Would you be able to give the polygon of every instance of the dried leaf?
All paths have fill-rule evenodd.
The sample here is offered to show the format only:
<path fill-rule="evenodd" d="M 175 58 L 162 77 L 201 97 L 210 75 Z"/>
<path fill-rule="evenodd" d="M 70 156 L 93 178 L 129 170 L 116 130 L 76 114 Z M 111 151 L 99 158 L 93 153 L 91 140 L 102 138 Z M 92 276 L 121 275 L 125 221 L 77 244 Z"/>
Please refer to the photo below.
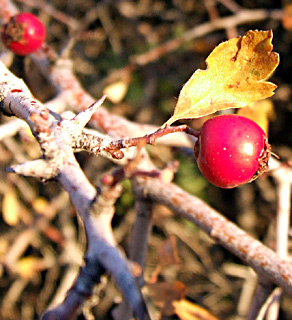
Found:
<path fill-rule="evenodd" d="M 56 243 L 62 246 L 62 244 L 63 246 L 65 241 L 64 237 L 60 231 L 56 227 L 52 226 L 49 226 L 43 230 L 43 234 L 51 240 Z"/>
<path fill-rule="evenodd" d="M 165 315 L 169 316 L 175 313 L 174 305 L 174 301 L 178 301 L 184 298 L 187 290 L 185 285 L 179 281 L 175 281 L 174 283 L 161 282 L 152 284 L 148 282 L 147 286 L 149 290 L 149 293 L 154 303 L 161 311 Z"/>
<path fill-rule="evenodd" d="M 9 187 L 4 194 L 2 205 L 2 211 L 3 219 L 8 225 L 13 226 L 17 225 L 19 221 L 20 217 L 20 206 L 18 198 L 15 189 L 11 187 Z"/>
<path fill-rule="evenodd" d="M 283 27 L 287 30 L 291 30 L 292 28 L 292 4 L 288 4 L 284 6 L 284 10 L 282 18 L 282 23 Z"/>
<path fill-rule="evenodd" d="M 207 310 L 202 307 L 187 300 L 183 299 L 178 301 L 173 301 L 173 305 L 175 309 L 175 312 L 179 318 L 179 319 L 184 320 L 218 320 L 218 318 L 213 315 Z"/>
<path fill-rule="evenodd" d="M 165 266 L 173 264 L 179 264 L 180 262 L 180 258 L 179 258 L 176 240 L 177 239 L 173 236 L 169 236 L 169 238 L 165 241 L 161 245 L 158 250 L 158 262 L 160 266 Z"/>
<path fill-rule="evenodd" d="M 273 92 L 276 88 L 275 84 L 265 81 L 272 73 L 279 63 L 279 57 L 277 53 L 271 52 L 273 48 L 272 43 L 272 30 L 268 31 L 249 31 L 242 37 L 235 38 L 222 43 L 215 48 L 206 60 L 207 70 L 197 70 L 183 87 L 180 93 L 177 104 L 175 108 L 174 115 L 167 121 L 165 125 L 169 125 L 178 119 L 196 118 L 210 114 L 220 110 L 231 108 L 240 108 L 252 102 L 257 101 L 272 96 Z"/>
<path fill-rule="evenodd" d="M 151 277 L 150 282 L 155 283 L 157 282 L 158 278 L 159 275 L 163 267 L 180 264 L 180 260 L 177 247 L 176 239 L 174 236 L 170 236 L 167 240 L 162 243 L 158 250 L 158 263 L 156 268 L 152 274 Z"/>

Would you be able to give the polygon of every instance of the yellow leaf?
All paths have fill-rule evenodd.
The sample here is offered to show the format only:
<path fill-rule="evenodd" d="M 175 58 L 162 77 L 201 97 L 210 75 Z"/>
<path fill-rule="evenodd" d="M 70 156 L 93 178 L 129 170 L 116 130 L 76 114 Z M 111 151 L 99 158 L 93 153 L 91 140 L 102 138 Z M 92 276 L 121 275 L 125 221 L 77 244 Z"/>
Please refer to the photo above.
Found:
<path fill-rule="evenodd" d="M 275 114 L 273 102 L 270 100 L 262 100 L 252 103 L 245 107 L 238 110 L 238 114 L 248 118 L 252 120 L 258 124 L 265 132 L 268 135 L 269 121 L 275 117 Z"/>
<path fill-rule="evenodd" d="M 32 202 L 32 206 L 35 211 L 39 214 L 41 214 L 45 215 L 46 213 L 46 211 L 49 205 L 49 203 L 45 198 L 39 197 L 33 200 L 35 201 Z"/>
<path fill-rule="evenodd" d="M 218 318 L 213 315 L 208 311 L 202 307 L 187 300 L 183 299 L 178 301 L 173 301 L 173 305 L 175 309 L 175 311 L 180 320 L 218 320 Z"/>
<path fill-rule="evenodd" d="M 33 278 L 37 273 L 43 270 L 47 267 L 45 262 L 44 259 L 32 256 L 26 256 L 28 257 L 24 257 L 17 261 L 15 272 L 20 275 L 20 277 L 27 279 Z"/>
<path fill-rule="evenodd" d="M 272 31 L 249 31 L 242 37 L 235 38 L 222 43 L 215 48 L 206 60 L 207 70 L 197 70 L 183 87 L 180 93 L 177 104 L 174 111 L 174 115 L 167 121 L 165 125 L 170 125 L 176 120 L 192 118 L 198 118 L 216 112 L 216 111 L 231 108 L 240 108 L 252 102 L 272 96 L 276 88 L 275 84 L 265 81 L 272 73 L 279 63 L 279 58 L 278 54 L 272 51 Z"/>
<path fill-rule="evenodd" d="M 6 190 L 6 191 L 3 198 L 2 207 L 2 211 L 3 219 L 7 224 L 11 226 L 15 226 L 19 221 L 20 215 L 19 217 L 20 211 L 20 206 L 18 198 L 15 190 L 11 187 Z"/>
<path fill-rule="evenodd" d="M 103 90 L 103 94 L 106 94 L 108 99 L 112 102 L 115 103 L 120 103 L 124 98 L 128 90 L 128 84 L 126 81 L 120 80 L 118 81 L 113 83 L 109 85 Z"/>

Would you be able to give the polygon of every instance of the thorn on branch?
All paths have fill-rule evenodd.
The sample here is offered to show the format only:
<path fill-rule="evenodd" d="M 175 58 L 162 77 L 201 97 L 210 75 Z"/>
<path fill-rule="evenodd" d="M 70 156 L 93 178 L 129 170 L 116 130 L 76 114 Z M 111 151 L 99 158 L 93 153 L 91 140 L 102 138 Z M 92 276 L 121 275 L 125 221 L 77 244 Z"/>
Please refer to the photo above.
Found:
<path fill-rule="evenodd" d="M 49 161 L 47 161 L 43 159 L 36 159 L 38 160 L 29 161 L 6 168 L 6 172 L 8 172 L 20 174 L 26 176 L 30 176 L 34 177 L 43 181 L 46 181 L 51 179 L 56 178 L 59 173 L 57 166 L 55 166 Z"/>
<path fill-rule="evenodd" d="M 106 95 L 103 95 L 99 100 L 95 102 L 89 107 L 85 110 L 78 113 L 78 114 L 70 121 L 74 123 L 79 130 L 77 131 L 81 132 L 86 125 L 90 120 L 93 114 L 96 112 L 97 108 L 101 106 L 105 100 L 106 99 Z"/>

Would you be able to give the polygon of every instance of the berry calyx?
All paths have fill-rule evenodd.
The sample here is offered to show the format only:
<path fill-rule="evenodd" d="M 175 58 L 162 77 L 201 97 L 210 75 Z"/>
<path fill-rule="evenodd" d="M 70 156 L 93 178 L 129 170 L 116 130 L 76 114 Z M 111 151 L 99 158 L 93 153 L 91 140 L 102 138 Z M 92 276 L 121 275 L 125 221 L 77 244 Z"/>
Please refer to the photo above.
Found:
<path fill-rule="evenodd" d="M 253 181 L 263 173 L 268 170 L 268 163 L 271 152 L 271 147 L 268 142 L 265 132 L 253 121 L 242 116 L 229 114 L 217 116 L 206 121 L 202 127 L 199 137 L 195 144 L 194 153 L 198 166 L 200 170 L 207 180 L 216 186 L 223 188 L 233 188 L 245 183 Z"/>
<path fill-rule="evenodd" d="M 6 47 L 15 53 L 15 54 L 24 56 L 36 51 L 42 46 L 45 40 L 46 35 L 46 31 L 45 27 L 41 21 L 34 15 L 30 13 L 20 13 L 20 14 L 13 16 L 10 20 L 4 27 L 1 36 L 2 40 Z"/>

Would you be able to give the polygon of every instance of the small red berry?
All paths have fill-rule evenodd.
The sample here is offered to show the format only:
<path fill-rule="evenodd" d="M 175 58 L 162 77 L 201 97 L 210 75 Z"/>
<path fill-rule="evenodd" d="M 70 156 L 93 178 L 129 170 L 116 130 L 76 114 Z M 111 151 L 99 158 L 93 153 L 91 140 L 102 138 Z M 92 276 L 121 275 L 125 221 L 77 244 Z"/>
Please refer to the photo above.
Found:
<path fill-rule="evenodd" d="M 10 20 L 4 27 L 2 33 L 2 39 L 6 47 L 18 55 L 27 55 L 35 51 L 41 47 L 44 42 L 46 35 L 46 30 L 42 22 L 34 15 L 30 13 L 20 13 L 20 14 L 13 16 Z"/>
<path fill-rule="evenodd" d="M 271 152 L 271 148 L 269 144 L 265 133 L 256 123 L 249 119 L 238 115 L 222 115 L 210 119 L 205 122 L 200 132 L 199 138 L 195 144 L 194 152 L 197 163 L 200 170 L 207 180 L 216 186 L 223 188 L 232 188 L 254 180 L 264 172 L 268 170 L 268 162 Z"/>

